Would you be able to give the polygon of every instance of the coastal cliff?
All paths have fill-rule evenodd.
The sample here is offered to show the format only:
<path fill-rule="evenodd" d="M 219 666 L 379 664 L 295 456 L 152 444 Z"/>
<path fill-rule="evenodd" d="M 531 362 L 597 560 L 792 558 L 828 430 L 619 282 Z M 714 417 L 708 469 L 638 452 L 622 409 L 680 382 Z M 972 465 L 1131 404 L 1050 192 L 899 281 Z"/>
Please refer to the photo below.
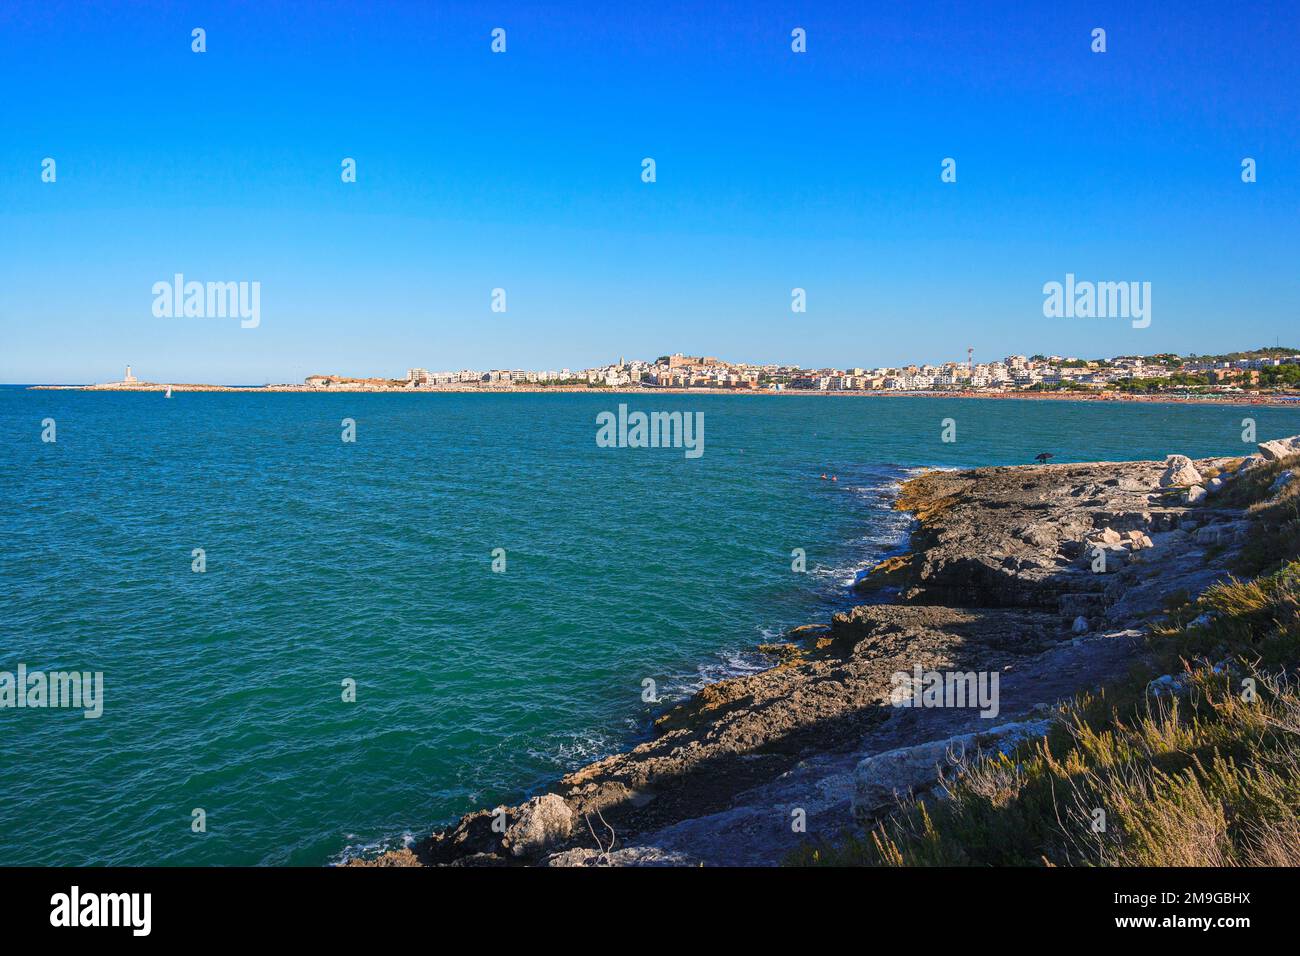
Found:
<path fill-rule="evenodd" d="M 548 793 L 515 807 L 480 810 L 410 846 L 355 865 L 771 865 L 886 817 L 911 794 L 924 792 L 968 753 L 1003 752 L 1046 733 L 1062 703 L 1158 664 L 1150 633 L 1178 606 L 1240 575 L 1243 561 L 1260 569 L 1277 560 L 1259 549 L 1279 535 L 1260 506 L 1296 496 L 1291 476 L 1300 439 L 1286 439 L 1241 458 L 1021 466 L 927 472 L 903 485 L 897 504 L 916 518 L 908 552 L 882 562 L 857 584 L 865 602 L 823 624 L 798 628 L 785 643 L 763 647 L 777 659 L 769 670 L 712 684 L 658 718 L 653 739 L 568 774 Z M 980 706 L 900 706 L 900 675 L 979 674 L 996 692 Z"/>

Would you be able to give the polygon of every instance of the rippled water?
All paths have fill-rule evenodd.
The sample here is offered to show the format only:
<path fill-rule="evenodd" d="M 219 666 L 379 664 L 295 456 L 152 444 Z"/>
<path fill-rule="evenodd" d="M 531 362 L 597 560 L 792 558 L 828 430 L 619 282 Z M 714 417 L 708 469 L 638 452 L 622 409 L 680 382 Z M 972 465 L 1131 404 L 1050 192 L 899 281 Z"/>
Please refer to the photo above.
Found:
<path fill-rule="evenodd" d="M 1058 461 L 1240 453 L 1242 417 L 1257 419 L 1260 438 L 1300 432 L 1300 410 L 964 400 L 722 396 L 466 395 L 118 394 L 34 391 L 0 387 L 0 669 L 103 671 L 104 716 L 88 721 L 77 711 L 0 709 L 0 863 L 322 863 L 417 832 L 481 805 L 517 799 L 570 769 L 637 739 L 660 708 L 640 699 L 645 677 L 671 702 L 712 679 L 761 665 L 754 643 L 842 607 L 854 574 L 897 544 L 907 525 L 888 505 L 894 484 L 910 467 L 1021 463 L 1046 450 Z M 704 411 L 705 455 L 689 461 L 680 450 L 597 448 L 594 416 L 625 401 L 634 409 Z M 791 573 L 791 549 L 806 548 L 809 574 Z M 357 442 L 340 441 L 342 418 L 357 420 Z M 192 809 L 207 811 L 207 833 L 191 833 Z M 943 418 L 957 420 L 957 442 L 940 441 Z M 56 419 L 57 443 L 40 441 L 44 418 Z M 341 680 L 356 680 L 357 703 L 341 701 Z M 506 573 L 492 572 L 492 549 L 506 549 Z M 191 571 L 192 549 L 206 550 L 206 573 Z"/>

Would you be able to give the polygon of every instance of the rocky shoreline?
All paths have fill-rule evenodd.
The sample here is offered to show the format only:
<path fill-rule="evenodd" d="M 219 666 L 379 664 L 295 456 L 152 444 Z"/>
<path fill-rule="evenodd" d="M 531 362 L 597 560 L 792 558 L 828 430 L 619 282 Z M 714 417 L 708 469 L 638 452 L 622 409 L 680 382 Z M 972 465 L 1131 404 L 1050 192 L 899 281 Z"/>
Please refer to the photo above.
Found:
<path fill-rule="evenodd" d="M 1193 595 L 1229 577 L 1228 566 L 1247 536 L 1244 512 L 1216 504 L 1217 492 L 1246 468 L 1300 451 L 1300 438 L 1262 443 L 1252 456 L 1194 461 L 1173 454 L 1164 462 L 1104 462 L 927 472 L 904 483 L 897 505 L 917 519 L 909 550 L 876 566 L 857 586 L 868 602 L 834 616 L 829 625 L 797 628 L 786 643 L 763 648 L 778 659 L 769 670 L 712 684 L 658 718 L 653 739 L 564 776 L 550 792 L 518 806 L 481 810 L 405 849 L 349 865 L 774 865 L 809 841 L 827 840 L 890 809 L 900 794 L 932 785 L 942 767 L 967 750 L 996 748 L 1043 731 L 1058 702 L 1123 677 L 1143 657 L 1146 624 L 1162 616 L 1171 597 Z M 996 706 L 898 706 L 901 674 L 972 674 L 996 682 Z"/>

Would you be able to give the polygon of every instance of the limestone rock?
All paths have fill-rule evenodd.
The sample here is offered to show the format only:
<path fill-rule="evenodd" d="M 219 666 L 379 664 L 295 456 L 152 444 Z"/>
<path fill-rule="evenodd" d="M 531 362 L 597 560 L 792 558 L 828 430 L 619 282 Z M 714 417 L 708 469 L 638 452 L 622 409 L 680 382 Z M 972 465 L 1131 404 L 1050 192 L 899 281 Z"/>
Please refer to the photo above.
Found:
<path fill-rule="evenodd" d="M 1150 482 L 1127 474 L 1120 477 L 1116 483 L 1116 487 L 1121 491 L 1133 493 L 1134 492 L 1146 492 L 1152 490 L 1153 486 Z"/>
<path fill-rule="evenodd" d="M 530 799 L 521 809 L 518 818 L 506 831 L 503 841 L 515 857 L 536 855 L 554 844 L 571 836 L 573 826 L 572 813 L 565 801 L 554 793 Z"/>
<path fill-rule="evenodd" d="M 1233 527 L 1229 525 L 1207 525 L 1196 530 L 1192 537 L 1198 545 L 1216 545 L 1225 544 L 1232 539 Z"/>
<path fill-rule="evenodd" d="M 1151 538 L 1146 534 L 1141 531 L 1134 530 L 1127 533 L 1127 544 L 1130 550 L 1135 551 L 1152 548 L 1153 544 Z"/>
<path fill-rule="evenodd" d="M 1086 617 L 1098 615 L 1104 611 L 1105 605 L 1104 594 L 1097 592 L 1063 593 L 1059 599 L 1059 611 L 1063 620 L 1072 622 L 1076 618 L 1080 616 Z"/>
<path fill-rule="evenodd" d="M 1300 436 L 1261 442 L 1258 446 L 1263 459 L 1271 461 L 1281 459 L 1300 452 Z"/>
<path fill-rule="evenodd" d="M 1046 733 L 1050 720 L 1034 720 L 1001 725 L 982 733 L 971 733 L 897 749 L 866 757 L 857 766 L 854 772 L 854 793 L 852 803 L 855 816 L 863 816 L 891 805 L 895 799 L 918 787 L 933 783 L 941 771 L 957 764 L 968 754 L 996 751 L 1008 752 L 1020 742 Z"/>
<path fill-rule="evenodd" d="M 1197 504 L 1203 501 L 1207 496 L 1205 488 L 1197 484 L 1188 488 L 1186 492 L 1186 502 L 1190 505 Z"/>
<path fill-rule="evenodd" d="M 1073 633 L 1078 634 L 1088 633 L 1089 629 L 1089 624 L 1086 617 L 1081 615 L 1076 617 L 1071 628 Z"/>
<path fill-rule="evenodd" d="M 1166 460 L 1164 473 L 1161 477 L 1159 483 L 1161 487 L 1176 487 L 1200 485 L 1202 481 L 1201 475 L 1187 456 L 1181 455 L 1170 455 Z"/>
<path fill-rule="evenodd" d="M 1171 531 L 1178 528 L 1181 520 L 1179 515 L 1171 512 L 1162 512 L 1153 515 L 1150 525 L 1150 531 L 1157 532 Z"/>

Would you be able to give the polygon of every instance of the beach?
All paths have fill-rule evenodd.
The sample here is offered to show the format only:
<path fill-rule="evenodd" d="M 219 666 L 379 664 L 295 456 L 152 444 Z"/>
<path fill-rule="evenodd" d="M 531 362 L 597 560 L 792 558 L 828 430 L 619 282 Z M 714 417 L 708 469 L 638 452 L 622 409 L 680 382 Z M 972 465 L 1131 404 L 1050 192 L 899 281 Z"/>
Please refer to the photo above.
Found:
<path fill-rule="evenodd" d="M 194 384 L 139 383 L 130 385 L 111 383 L 95 385 L 31 385 L 32 390 L 115 392 L 191 392 L 326 394 L 406 394 L 425 395 L 448 394 L 594 394 L 655 396 L 660 395 L 682 396 L 731 395 L 778 397 L 871 398 L 890 399 L 927 398 L 1042 401 L 1195 404 L 1233 406 L 1291 407 L 1300 402 L 1300 393 L 1197 395 L 1161 394 L 1133 394 L 1118 392 L 1091 393 L 1075 391 L 1054 392 L 1021 390 L 951 390 L 939 391 L 875 390 L 745 389 L 653 387 L 515 386 L 486 387 L 470 386 L 438 386 L 414 389 L 402 387 L 319 388 L 303 385 L 273 385 L 241 386 Z"/>

